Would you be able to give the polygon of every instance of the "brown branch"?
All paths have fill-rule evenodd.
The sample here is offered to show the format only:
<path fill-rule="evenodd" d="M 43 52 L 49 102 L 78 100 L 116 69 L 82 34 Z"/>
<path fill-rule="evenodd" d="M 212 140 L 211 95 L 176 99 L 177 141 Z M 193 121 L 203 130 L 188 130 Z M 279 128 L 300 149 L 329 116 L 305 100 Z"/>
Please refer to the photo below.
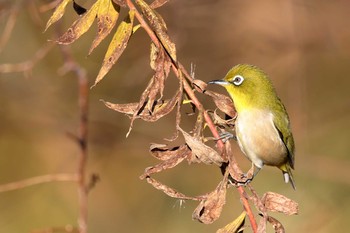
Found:
<path fill-rule="evenodd" d="M 191 100 L 198 110 L 204 113 L 204 117 L 206 122 L 214 137 L 219 138 L 219 134 L 215 126 L 210 117 L 194 93 L 194 92 L 186 79 L 183 79 L 183 83 L 184 89 Z M 134 10 L 136 17 L 151 39 L 153 43 L 157 45 L 162 44 L 154 32 L 150 27 L 145 21 L 134 5 L 131 0 L 126 0 L 127 4 L 130 10 Z M 240 194 L 241 200 L 245 210 L 249 218 L 253 232 L 256 233 L 257 231 L 257 224 L 254 215 L 252 211 L 245 192 L 243 186 L 236 187 Z M 180 72 L 184 73 L 188 81 L 193 79 L 186 70 L 180 63 L 175 63 L 172 59 L 172 67 L 174 72 L 179 79 L 180 77 Z M 222 151 L 224 148 L 224 144 L 220 139 L 217 143 L 218 148 Z"/>
<path fill-rule="evenodd" d="M 61 73 L 65 73 L 71 71 L 76 75 L 78 79 L 79 111 L 80 112 L 79 129 L 77 140 L 80 148 L 80 152 L 78 160 L 77 172 L 78 176 L 78 198 L 79 210 L 78 223 L 79 233 L 87 233 L 88 201 L 88 190 L 87 183 L 85 178 L 87 161 L 88 153 L 87 149 L 88 131 L 88 95 L 89 87 L 87 75 L 85 70 L 79 64 L 75 62 L 69 47 L 65 45 L 61 45 L 60 48 L 64 58 L 65 63 L 60 70 Z"/>
<path fill-rule="evenodd" d="M 11 35 L 16 22 L 19 11 L 19 8 L 20 4 L 16 3 L 18 4 L 14 4 L 14 5 L 10 11 L 10 14 L 7 21 L 4 29 L 2 33 L 1 32 L 0 45 L 0 54 L 8 41 Z"/>
<path fill-rule="evenodd" d="M 40 60 L 42 60 L 55 45 L 54 43 L 50 42 L 49 42 L 39 49 L 32 58 L 26 61 L 20 63 L 14 64 L 9 63 L 5 64 L 0 64 L 0 73 L 13 73 L 18 72 L 29 73 Z"/>
<path fill-rule="evenodd" d="M 35 185 L 52 182 L 57 181 L 68 181 L 77 182 L 79 177 L 75 174 L 63 173 L 61 174 L 51 174 L 33 177 L 14 182 L 8 183 L 1 185 L 0 186 L 0 193 L 3 192 L 11 191 L 20 189 Z"/>

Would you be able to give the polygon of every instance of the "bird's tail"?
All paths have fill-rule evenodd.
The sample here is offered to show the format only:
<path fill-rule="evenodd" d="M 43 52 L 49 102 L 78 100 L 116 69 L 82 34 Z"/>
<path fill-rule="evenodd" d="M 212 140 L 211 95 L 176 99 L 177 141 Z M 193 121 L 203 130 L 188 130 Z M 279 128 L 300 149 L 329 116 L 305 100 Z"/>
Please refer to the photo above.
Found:
<path fill-rule="evenodd" d="M 294 190 L 296 190 L 295 182 L 293 176 L 290 165 L 289 164 L 285 164 L 279 167 L 282 170 L 284 178 L 285 183 L 286 183 L 290 182 Z"/>

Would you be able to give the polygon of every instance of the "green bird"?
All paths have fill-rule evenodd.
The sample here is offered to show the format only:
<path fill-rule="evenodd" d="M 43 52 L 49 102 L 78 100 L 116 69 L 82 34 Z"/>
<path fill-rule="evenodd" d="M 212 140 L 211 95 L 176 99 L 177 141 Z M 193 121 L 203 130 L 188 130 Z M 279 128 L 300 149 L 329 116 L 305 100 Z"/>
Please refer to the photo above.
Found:
<path fill-rule="evenodd" d="M 250 182 L 264 165 L 274 166 L 280 169 L 282 172 L 286 183 L 290 182 L 293 188 L 296 188 L 292 173 L 295 158 L 294 153 L 294 141 L 290 126 L 290 122 L 287 111 L 278 96 L 267 74 L 259 68 L 255 66 L 244 64 L 240 64 L 233 67 L 222 80 L 214 80 L 207 83 L 210 84 L 217 84 L 223 86 L 227 91 L 233 100 L 237 113 L 237 118 L 235 124 L 236 137 L 240 148 L 245 155 L 252 163 L 252 167 L 250 171 L 252 175 L 249 180 Z"/>

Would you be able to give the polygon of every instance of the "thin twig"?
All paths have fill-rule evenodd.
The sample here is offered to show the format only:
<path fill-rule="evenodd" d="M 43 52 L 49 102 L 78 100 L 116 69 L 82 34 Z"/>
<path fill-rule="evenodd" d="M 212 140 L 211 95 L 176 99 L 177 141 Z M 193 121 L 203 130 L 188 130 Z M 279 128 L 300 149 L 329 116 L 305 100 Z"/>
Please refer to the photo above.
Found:
<path fill-rule="evenodd" d="M 88 202 L 88 190 L 85 177 L 86 173 L 86 169 L 88 153 L 87 149 L 88 131 L 88 95 L 89 87 L 87 75 L 86 70 L 77 63 L 75 61 L 68 46 L 61 45 L 60 48 L 64 58 L 65 63 L 61 70 L 62 73 L 67 73 L 65 72 L 71 71 L 77 76 L 78 80 L 79 110 L 80 114 L 78 140 L 80 151 L 78 162 L 77 170 L 78 178 L 78 198 L 79 206 L 78 227 L 80 233 L 87 233 Z"/>
<path fill-rule="evenodd" d="M 203 106 L 197 98 L 193 91 L 191 87 L 188 83 L 186 79 L 183 79 L 183 83 L 184 89 L 191 100 L 198 110 L 204 113 L 204 117 L 207 124 L 209 128 L 213 134 L 213 136 L 219 138 L 219 134 L 217 131 L 215 126 L 207 112 L 205 111 Z M 150 37 L 153 43 L 158 44 L 162 44 L 157 37 L 154 32 L 145 21 L 142 16 L 137 10 L 131 0 L 126 0 L 127 4 L 130 10 L 135 10 L 135 15 L 138 20 L 147 33 Z M 246 211 L 250 221 L 253 232 L 257 232 L 257 224 L 255 218 L 248 201 L 246 197 L 247 196 L 242 186 L 237 187 L 240 194 L 243 206 Z M 191 79 L 193 78 L 188 75 L 188 73 L 185 69 L 180 63 L 175 63 L 172 59 L 173 67 L 172 65 L 173 70 L 177 77 L 179 77 L 179 73 L 182 72 Z M 220 150 L 224 150 L 224 145 L 222 141 L 218 139 L 217 145 Z"/>
<path fill-rule="evenodd" d="M 37 63 L 38 62 L 44 58 L 48 53 L 55 45 L 54 43 L 50 42 L 48 42 L 36 52 L 34 56 L 30 59 L 26 61 L 14 64 L 9 63 L 5 64 L 0 64 L 0 73 L 10 73 L 21 72 L 26 73 L 31 71 Z"/>
<path fill-rule="evenodd" d="M 63 173 L 61 174 L 51 174 L 33 177 L 14 182 L 8 183 L 1 185 L 0 186 L 0 193 L 10 191 L 16 190 L 24 188 L 35 185 L 52 182 L 57 181 L 66 181 L 77 182 L 79 177 L 75 174 Z"/>

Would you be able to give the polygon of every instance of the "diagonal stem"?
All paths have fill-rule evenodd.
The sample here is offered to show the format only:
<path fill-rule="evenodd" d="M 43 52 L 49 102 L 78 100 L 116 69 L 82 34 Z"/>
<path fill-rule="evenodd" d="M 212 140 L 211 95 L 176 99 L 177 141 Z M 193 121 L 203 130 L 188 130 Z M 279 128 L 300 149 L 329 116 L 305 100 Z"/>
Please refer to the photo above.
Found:
<path fill-rule="evenodd" d="M 219 134 L 215 126 L 210 117 L 194 93 L 194 92 L 186 79 L 183 79 L 183 83 L 184 89 L 191 100 L 198 110 L 204 112 L 204 118 L 206 122 L 214 137 L 219 138 Z M 136 8 L 131 0 L 125 0 L 130 10 L 135 10 L 135 15 L 138 20 L 151 39 L 154 44 L 158 45 L 162 45 L 161 41 L 158 38 L 154 32 L 150 27 Z M 257 224 L 254 215 L 250 206 L 247 197 L 246 199 L 247 194 L 245 192 L 243 187 L 241 186 L 237 187 L 238 192 L 239 191 L 242 203 L 247 214 L 249 218 L 253 232 L 256 233 L 257 231 Z M 172 68 L 177 77 L 180 78 L 180 73 L 185 73 L 186 77 L 188 74 L 188 72 L 182 72 L 186 71 L 182 65 L 179 62 L 175 63 L 171 58 L 172 64 Z M 217 145 L 220 150 L 224 150 L 224 143 L 220 140 L 218 140 Z"/>

